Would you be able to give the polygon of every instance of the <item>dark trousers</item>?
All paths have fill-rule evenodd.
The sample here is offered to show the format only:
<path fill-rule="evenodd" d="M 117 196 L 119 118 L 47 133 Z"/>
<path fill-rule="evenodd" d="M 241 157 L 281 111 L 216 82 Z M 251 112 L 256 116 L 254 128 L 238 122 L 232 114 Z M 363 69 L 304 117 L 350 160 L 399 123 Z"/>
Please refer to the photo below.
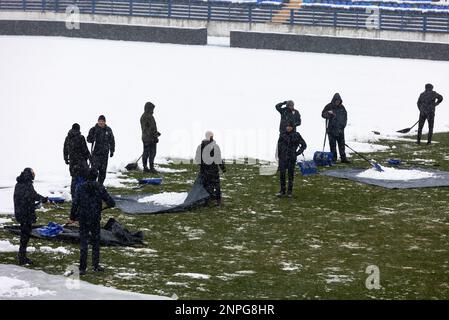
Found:
<path fill-rule="evenodd" d="M 333 155 L 333 160 L 336 161 L 337 159 L 337 143 L 341 160 L 345 160 L 346 159 L 345 146 L 345 137 L 344 132 L 336 134 L 334 133 L 328 133 L 328 134 L 330 149 Z"/>
<path fill-rule="evenodd" d="M 108 154 L 104 155 L 94 155 L 93 157 L 92 164 L 92 168 L 93 168 L 98 171 L 98 182 L 102 184 L 104 183 L 106 176 L 107 169 L 108 163 Z"/>
<path fill-rule="evenodd" d="M 291 193 L 293 189 L 294 175 L 295 165 L 295 161 L 282 161 L 282 159 L 279 163 L 280 179 L 280 192 L 285 194 L 286 190 L 286 175 L 288 171 L 288 193 Z"/>
<path fill-rule="evenodd" d="M 214 176 L 202 175 L 202 182 L 203 186 L 210 196 L 210 198 L 215 200 L 220 201 L 222 196 L 220 180 L 219 176 Z"/>
<path fill-rule="evenodd" d="M 100 231 L 101 233 L 100 219 L 93 221 L 83 221 L 81 218 L 80 223 L 80 265 L 79 270 L 86 270 L 87 268 L 88 249 L 89 239 L 91 239 L 92 247 L 92 266 L 95 268 L 99 266 L 100 254 Z"/>
<path fill-rule="evenodd" d="M 150 168 L 154 168 L 154 160 L 156 156 L 157 148 L 157 144 L 155 143 L 144 143 L 144 148 L 142 157 L 143 165 L 144 168 L 148 168 L 148 162 L 149 160 Z"/>
<path fill-rule="evenodd" d="M 26 258 L 26 252 L 31 233 L 32 229 L 32 224 L 30 223 L 21 223 L 20 226 L 21 233 L 20 238 L 20 244 L 18 256 L 20 262 Z"/>
<path fill-rule="evenodd" d="M 434 122 L 435 114 L 433 113 L 428 114 L 422 113 L 420 113 L 419 121 L 418 134 L 417 141 L 419 142 L 421 141 L 422 133 L 423 128 L 426 120 L 428 121 L 428 126 L 429 130 L 428 135 L 428 143 L 431 143 L 433 134 Z"/>

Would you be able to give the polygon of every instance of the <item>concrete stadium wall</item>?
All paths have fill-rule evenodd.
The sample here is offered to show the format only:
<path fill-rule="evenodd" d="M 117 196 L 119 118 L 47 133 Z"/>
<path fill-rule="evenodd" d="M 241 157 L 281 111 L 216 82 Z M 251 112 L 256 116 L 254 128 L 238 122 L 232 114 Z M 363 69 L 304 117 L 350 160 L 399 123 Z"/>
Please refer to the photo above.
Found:
<path fill-rule="evenodd" d="M 399 41 L 372 39 L 314 36 L 272 33 L 252 32 L 232 31 L 230 41 L 231 47 L 262 49 L 287 50 L 294 51 L 324 53 L 356 55 L 403 58 L 420 59 L 449 61 L 449 44 L 411 41 Z"/>
<path fill-rule="evenodd" d="M 413 32 L 390 31 L 349 28 L 337 28 L 329 27 L 289 25 L 274 23 L 252 23 L 209 21 L 180 19 L 165 19 L 145 17 L 138 17 L 111 15 L 101 15 L 81 14 L 80 19 L 81 23 L 87 23 L 91 22 L 102 23 L 150 26 L 180 27 L 183 28 L 207 28 L 208 36 L 229 37 L 232 31 L 250 31 L 280 33 L 289 33 L 303 35 L 332 36 L 354 38 L 363 38 L 393 40 L 422 41 L 428 42 L 449 43 L 449 33 Z M 65 21 L 66 15 L 62 13 L 44 12 L 0 12 L 0 20 L 36 20 Z"/>
<path fill-rule="evenodd" d="M 25 20 L 0 20 L 0 35 L 20 35 L 43 36 L 56 36 L 114 40 L 136 41 L 194 45 L 207 45 L 207 30 L 204 28 L 183 28 L 175 27 L 145 26 L 102 23 L 81 23 L 79 29 L 68 29 L 64 21 Z"/>

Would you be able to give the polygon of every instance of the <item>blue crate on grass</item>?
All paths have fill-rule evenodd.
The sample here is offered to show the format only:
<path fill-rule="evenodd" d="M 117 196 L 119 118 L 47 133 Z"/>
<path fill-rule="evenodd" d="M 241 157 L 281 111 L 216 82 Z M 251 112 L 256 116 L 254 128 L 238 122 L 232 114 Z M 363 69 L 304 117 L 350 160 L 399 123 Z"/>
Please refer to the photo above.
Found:
<path fill-rule="evenodd" d="M 51 203 L 58 204 L 64 203 L 65 201 L 65 199 L 61 197 L 48 197 L 48 201 Z"/>
<path fill-rule="evenodd" d="M 300 161 L 302 162 L 298 162 L 298 165 L 302 175 L 304 176 L 316 174 L 318 173 L 318 169 L 314 161 Z"/>
<path fill-rule="evenodd" d="M 333 154 L 330 152 L 324 152 L 318 151 L 314 153 L 314 155 L 313 160 L 317 166 L 332 166 L 333 164 Z"/>

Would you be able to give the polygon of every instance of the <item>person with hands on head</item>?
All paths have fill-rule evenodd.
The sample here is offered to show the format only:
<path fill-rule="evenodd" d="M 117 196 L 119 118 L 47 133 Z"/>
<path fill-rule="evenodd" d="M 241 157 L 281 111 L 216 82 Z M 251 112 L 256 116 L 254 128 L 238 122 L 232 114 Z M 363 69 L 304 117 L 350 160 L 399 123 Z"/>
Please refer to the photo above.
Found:
<path fill-rule="evenodd" d="M 107 168 L 108 164 L 108 154 L 111 158 L 114 156 L 115 148 L 115 139 L 111 128 L 106 125 L 106 119 L 104 115 L 100 115 L 97 124 L 92 128 L 90 130 L 86 141 L 92 144 L 92 167 L 98 171 L 98 180 L 102 185 L 106 177 Z"/>
<path fill-rule="evenodd" d="M 443 100 L 443 96 L 433 90 L 433 84 L 425 84 L 425 90 L 419 97 L 417 102 L 418 108 L 420 112 L 419 121 L 417 140 L 417 144 L 421 143 L 422 132 L 426 119 L 427 121 L 429 130 L 428 135 L 428 139 L 427 144 L 430 145 L 432 141 L 433 132 L 435 115 L 435 107 L 439 105 Z"/>
<path fill-rule="evenodd" d="M 279 161 L 280 183 L 280 192 L 275 195 L 278 197 L 282 197 L 286 195 L 286 174 L 288 170 L 288 185 L 287 196 L 291 198 L 293 190 L 294 174 L 298 155 L 302 154 L 307 147 L 307 144 L 299 133 L 294 131 L 294 123 L 288 122 L 284 131 L 280 135 L 278 141 L 278 155 Z"/>
<path fill-rule="evenodd" d="M 322 112 L 322 117 L 327 120 L 327 132 L 329 140 L 330 150 L 333 155 L 333 161 L 336 162 L 337 160 L 337 151 L 336 147 L 338 143 L 339 152 L 342 163 L 351 163 L 347 158 L 345 150 L 345 133 L 344 131 L 347 124 L 347 112 L 343 104 L 342 99 L 339 93 L 335 93 L 330 103 L 326 105 Z"/>
<path fill-rule="evenodd" d="M 280 113 L 281 117 L 279 129 L 279 132 L 282 133 L 284 132 L 287 124 L 290 123 L 293 125 L 294 131 L 296 131 L 296 128 L 301 125 L 301 116 L 299 112 L 294 107 L 294 103 L 292 100 L 288 100 L 277 104 L 275 107 L 278 112 Z"/>
<path fill-rule="evenodd" d="M 35 212 L 40 203 L 48 203 L 48 197 L 44 197 L 36 192 L 33 186 L 33 182 L 35 178 L 35 172 L 30 168 L 25 168 L 16 179 L 17 183 L 16 183 L 13 197 L 14 203 L 14 212 L 16 221 L 20 224 L 21 235 L 20 238 L 20 245 L 18 255 L 18 259 L 19 265 L 29 265 L 33 262 L 27 257 L 26 253 L 28 244 L 32 230 L 32 224 L 36 223 L 37 217 Z"/>

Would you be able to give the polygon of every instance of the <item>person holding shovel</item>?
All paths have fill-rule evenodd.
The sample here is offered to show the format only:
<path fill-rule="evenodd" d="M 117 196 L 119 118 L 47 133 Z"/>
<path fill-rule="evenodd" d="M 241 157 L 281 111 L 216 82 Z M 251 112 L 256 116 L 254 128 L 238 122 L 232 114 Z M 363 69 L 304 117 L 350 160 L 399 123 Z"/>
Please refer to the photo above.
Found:
<path fill-rule="evenodd" d="M 98 170 L 98 180 L 102 185 L 106 177 L 107 168 L 108 164 L 108 156 L 113 157 L 115 150 L 115 139 L 111 128 L 106 125 L 106 120 L 104 115 L 100 115 L 97 124 L 92 128 L 90 130 L 86 141 L 92 144 L 92 167 Z"/>
<path fill-rule="evenodd" d="M 14 210 L 15 218 L 20 225 L 21 234 L 20 237 L 20 245 L 18 255 L 18 261 L 20 265 L 32 264 L 32 262 L 26 255 L 27 248 L 32 230 L 32 224 L 36 222 L 37 219 L 35 211 L 39 202 L 44 203 L 48 203 L 48 198 L 40 195 L 36 192 L 33 186 L 33 183 L 35 176 L 33 169 L 29 168 L 25 168 L 21 174 L 16 179 L 17 183 L 15 187 L 13 199 L 14 201 Z"/>
<path fill-rule="evenodd" d="M 157 148 L 157 144 L 159 141 L 159 136 L 161 135 L 157 130 L 157 125 L 153 115 L 155 106 L 152 102 L 147 102 L 144 108 L 144 112 L 140 120 L 142 132 L 143 150 L 142 158 L 143 164 L 143 171 L 147 173 L 158 174 L 154 167 L 154 160 L 156 156 Z M 148 163 L 149 161 L 150 168 L 148 168 Z"/>
<path fill-rule="evenodd" d="M 101 272 L 105 270 L 100 264 L 100 252 L 101 216 L 103 201 L 107 204 L 107 208 L 115 207 L 115 201 L 108 193 L 103 185 L 96 181 L 98 174 L 95 168 L 91 168 L 87 174 L 87 182 L 78 187 L 73 200 L 69 224 L 79 220 L 80 244 L 80 264 L 79 269 L 80 275 L 85 275 L 87 267 L 88 245 L 90 238 L 92 241 L 92 264 L 94 272 Z"/>
<path fill-rule="evenodd" d="M 303 153 L 307 147 L 306 143 L 300 134 L 294 131 L 294 122 L 288 122 L 283 133 L 280 134 L 278 141 L 279 173 L 280 171 L 280 192 L 275 195 L 278 197 L 282 197 L 286 195 L 286 173 L 288 170 L 288 185 L 287 196 L 292 197 L 294 174 L 297 156 Z"/>
<path fill-rule="evenodd" d="M 350 163 L 346 156 L 345 147 L 345 135 L 344 131 L 347 124 L 347 112 L 342 102 L 342 99 L 339 93 L 335 93 L 330 103 L 326 105 L 322 112 L 322 117 L 328 121 L 327 132 L 329 140 L 330 150 L 333 156 L 333 161 L 336 162 L 337 160 L 337 151 L 336 147 L 338 143 L 339 152 L 342 163 Z"/>
<path fill-rule="evenodd" d="M 439 105 L 443 100 L 443 96 L 432 90 L 434 89 L 432 84 L 425 84 L 425 90 L 419 97 L 417 103 L 420 113 L 418 131 L 417 140 L 417 144 L 421 143 L 422 132 L 426 119 L 428 122 L 428 128 L 429 128 L 427 144 L 430 145 L 432 140 L 434 123 L 435 113 L 435 107 Z"/>

